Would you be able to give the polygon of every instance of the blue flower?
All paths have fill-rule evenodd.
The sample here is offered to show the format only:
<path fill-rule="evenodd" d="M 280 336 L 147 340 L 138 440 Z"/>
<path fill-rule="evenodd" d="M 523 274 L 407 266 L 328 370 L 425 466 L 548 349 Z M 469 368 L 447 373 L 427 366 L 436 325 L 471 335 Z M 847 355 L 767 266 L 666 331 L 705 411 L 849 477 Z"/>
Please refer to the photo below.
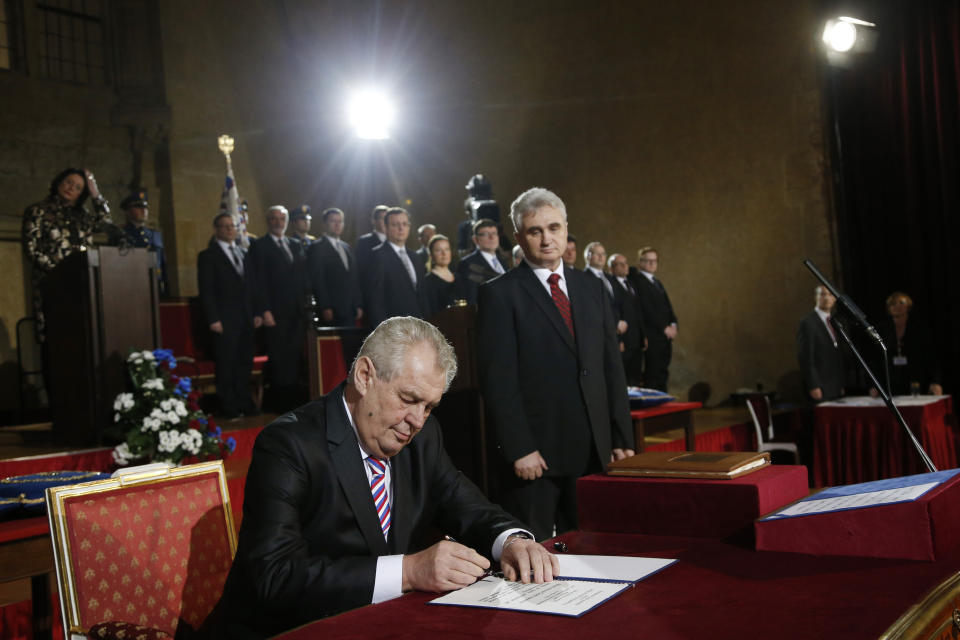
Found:
<path fill-rule="evenodd" d="M 197 418 L 198 422 L 199 422 L 204 425 L 206 425 L 208 424 L 208 420 L 204 417 L 199 417 L 201 418 Z"/>
<path fill-rule="evenodd" d="M 172 370 L 176 368 L 176 360 L 171 349 L 157 349 L 152 352 L 157 361 L 165 361 L 167 364 L 169 369 Z"/>
<path fill-rule="evenodd" d="M 192 384 L 190 378 L 184 377 L 185 378 L 180 378 L 176 387 L 173 392 L 175 394 L 179 396 L 184 397 L 188 395 L 192 390 Z"/>
<path fill-rule="evenodd" d="M 214 429 L 209 432 L 209 433 L 215 437 L 219 438 L 221 436 L 222 432 L 221 428 L 217 425 Z"/>
<path fill-rule="evenodd" d="M 230 453 L 234 453 L 233 452 L 236 448 L 237 443 L 236 442 L 235 438 L 231 437 L 228 437 L 226 441 L 226 445 Z"/>

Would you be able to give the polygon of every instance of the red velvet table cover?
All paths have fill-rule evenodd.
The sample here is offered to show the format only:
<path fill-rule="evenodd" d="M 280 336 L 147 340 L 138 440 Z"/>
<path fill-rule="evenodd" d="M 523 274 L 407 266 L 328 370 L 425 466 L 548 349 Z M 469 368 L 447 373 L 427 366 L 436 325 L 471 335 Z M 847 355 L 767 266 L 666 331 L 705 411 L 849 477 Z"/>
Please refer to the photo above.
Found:
<path fill-rule="evenodd" d="M 829 407 L 818 406 L 815 410 L 814 459 L 814 486 L 834 486 L 909 475 L 928 471 L 902 428 L 886 407 Z M 899 407 L 905 420 L 939 470 L 958 467 L 957 447 L 960 443 L 956 430 L 947 423 L 946 416 L 952 413 L 952 398 L 945 397 L 929 405 Z"/>
<path fill-rule="evenodd" d="M 499 640 L 554 640 L 570 638 L 648 638 L 658 640 L 742 640 L 746 638 L 874 640 L 927 591 L 958 569 L 954 564 L 855 558 L 819 558 L 798 554 L 758 552 L 706 538 L 678 538 L 581 532 L 561 536 L 572 552 L 674 558 L 679 561 L 579 618 L 462 607 L 427 605 L 437 594 L 415 593 L 320 620 L 277 637 L 286 640 L 327 638 L 375 640 L 385 638 L 489 638 Z"/>
<path fill-rule="evenodd" d="M 960 563 L 960 508 L 960 473 L 914 501 L 863 508 L 755 522 L 756 549 L 771 551 L 787 551 L 820 555 L 834 555 L 923 560 L 942 560 Z"/>
<path fill-rule="evenodd" d="M 750 530 L 758 517 L 806 496 L 808 492 L 806 468 L 802 466 L 772 465 L 747 475 L 729 480 L 615 477 L 597 474 L 579 479 L 577 484 L 579 525 L 581 530 L 602 532 L 722 538 L 744 530 Z"/>

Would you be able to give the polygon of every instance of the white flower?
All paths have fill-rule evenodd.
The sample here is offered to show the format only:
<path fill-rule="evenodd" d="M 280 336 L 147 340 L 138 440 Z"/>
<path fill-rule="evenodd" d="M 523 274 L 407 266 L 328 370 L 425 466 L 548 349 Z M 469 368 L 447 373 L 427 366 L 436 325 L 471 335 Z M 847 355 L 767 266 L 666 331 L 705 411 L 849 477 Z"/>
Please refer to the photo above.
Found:
<path fill-rule="evenodd" d="M 170 411 L 172 408 L 172 400 L 168 399 L 167 400 L 163 400 L 160 404 L 160 408 L 164 411 Z"/>
<path fill-rule="evenodd" d="M 182 443 L 185 449 L 190 453 L 195 455 L 199 453 L 202 443 L 202 435 L 197 429 L 188 429 L 183 435 Z"/>
<path fill-rule="evenodd" d="M 70 247 L 70 244 L 68 240 L 64 239 L 60 242 L 60 248 L 62 249 L 66 249 Z"/>
<path fill-rule="evenodd" d="M 163 379 L 161 378 L 155 378 L 144 381 L 141 387 L 144 389 L 152 389 L 161 390 L 164 388 Z"/>
<path fill-rule="evenodd" d="M 140 430 L 145 433 L 151 431 L 158 431 L 162 425 L 162 421 L 153 417 L 147 417 L 143 419 L 143 421 Z"/>
<path fill-rule="evenodd" d="M 117 411 L 121 411 L 132 408 L 134 404 L 133 394 L 129 393 L 121 393 L 116 398 L 114 404 L 114 409 Z"/>
<path fill-rule="evenodd" d="M 189 414 L 183 402 L 179 400 L 176 400 L 174 410 L 179 417 L 185 417 Z"/>
<path fill-rule="evenodd" d="M 51 228 L 49 234 L 51 238 L 51 239 L 55 239 L 59 238 L 60 234 L 60 233 L 59 229 L 55 228 Z"/>
<path fill-rule="evenodd" d="M 116 422 L 120 422 L 121 418 L 120 414 L 119 413 L 115 413 L 114 420 Z"/>
<path fill-rule="evenodd" d="M 143 359 L 150 361 L 154 360 L 154 354 L 150 351 L 146 350 L 142 352 L 142 355 Z"/>
<path fill-rule="evenodd" d="M 179 417 L 175 411 L 170 411 L 165 414 L 166 420 L 172 424 L 177 424 L 179 421 Z"/>
<path fill-rule="evenodd" d="M 115 447 L 112 452 L 112 456 L 115 462 L 119 465 L 126 465 L 135 457 L 131 452 L 127 443 L 125 442 Z"/>

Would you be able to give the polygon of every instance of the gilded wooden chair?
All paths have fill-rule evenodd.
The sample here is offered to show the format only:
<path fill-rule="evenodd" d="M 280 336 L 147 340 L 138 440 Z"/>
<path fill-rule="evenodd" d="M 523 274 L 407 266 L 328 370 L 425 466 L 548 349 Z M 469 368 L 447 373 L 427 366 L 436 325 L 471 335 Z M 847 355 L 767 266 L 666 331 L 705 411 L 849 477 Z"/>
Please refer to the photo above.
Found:
<path fill-rule="evenodd" d="M 179 630 L 198 629 L 220 596 L 237 545 L 223 462 L 213 461 L 169 469 L 149 469 L 106 480 L 48 489 L 46 495 L 66 640 L 89 637 L 173 637 Z"/>

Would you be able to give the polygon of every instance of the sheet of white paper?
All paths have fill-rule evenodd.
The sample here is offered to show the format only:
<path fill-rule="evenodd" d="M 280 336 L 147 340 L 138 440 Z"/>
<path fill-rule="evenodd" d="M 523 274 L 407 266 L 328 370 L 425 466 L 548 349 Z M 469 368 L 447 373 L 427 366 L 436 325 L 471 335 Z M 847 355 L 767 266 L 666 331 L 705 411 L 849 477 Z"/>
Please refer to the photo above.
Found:
<path fill-rule="evenodd" d="M 511 582 L 491 576 L 466 587 L 432 600 L 430 604 L 440 604 L 514 610 L 572 616 L 579 616 L 625 589 L 630 587 L 632 583 L 617 583 L 559 580 L 539 584 Z"/>
<path fill-rule="evenodd" d="M 818 404 L 819 407 L 847 408 L 866 407 L 882 407 L 886 406 L 882 398 L 874 398 L 870 396 L 849 396 L 844 398 Z M 920 406 L 930 405 L 936 402 L 947 396 L 924 395 L 919 396 L 893 396 L 894 404 L 899 407 Z"/>
<path fill-rule="evenodd" d="M 784 516 L 791 516 L 866 507 L 913 500 L 940 483 L 936 482 L 911 486 L 830 498 L 804 500 L 788 507 L 776 513 L 773 517 Z"/>
<path fill-rule="evenodd" d="M 640 580 L 674 562 L 672 559 L 620 556 L 563 554 L 556 554 L 560 567 L 559 575 L 571 578 L 634 581 Z"/>

